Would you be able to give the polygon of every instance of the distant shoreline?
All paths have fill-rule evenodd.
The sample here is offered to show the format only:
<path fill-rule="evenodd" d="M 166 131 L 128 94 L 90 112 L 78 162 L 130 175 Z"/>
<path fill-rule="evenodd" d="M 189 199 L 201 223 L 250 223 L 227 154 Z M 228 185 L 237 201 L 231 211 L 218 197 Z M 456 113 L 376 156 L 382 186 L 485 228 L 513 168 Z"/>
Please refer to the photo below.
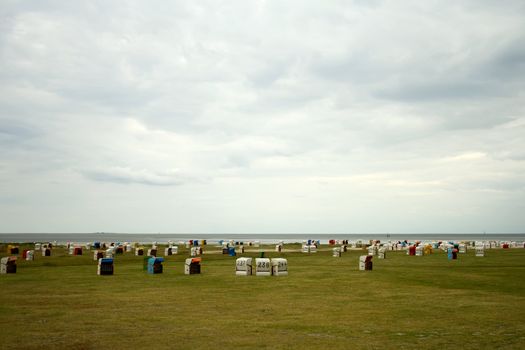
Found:
<path fill-rule="evenodd" d="M 299 233 L 265 234 L 243 233 L 201 233 L 195 234 L 185 233 L 107 233 L 97 232 L 99 233 L 0 233 L 0 242 L 4 243 L 13 242 L 25 243 L 54 241 L 63 242 L 92 242 L 96 241 L 117 242 L 149 242 L 156 241 L 160 243 L 165 243 L 169 241 L 202 240 L 208 240 L 212 243 L 221 240 L 250 241 L 259 241 L 263 243 L 273 243 L 281 240 L 287 243 L 295 243 L 310 239 L 319 240 L 324 243 L 331 239 L 363 240 L 400 241 L 406 240 L 411 241 L 448 240 L 452 241 L 469 240 L 525 241 L 525 233 L 492 233 L 488 234 L 472 233 L 396 233 L 389 234 L 383 233 L 365 233 L 361 234 L 351 233 L 346 234 L 342 233 Z"/>

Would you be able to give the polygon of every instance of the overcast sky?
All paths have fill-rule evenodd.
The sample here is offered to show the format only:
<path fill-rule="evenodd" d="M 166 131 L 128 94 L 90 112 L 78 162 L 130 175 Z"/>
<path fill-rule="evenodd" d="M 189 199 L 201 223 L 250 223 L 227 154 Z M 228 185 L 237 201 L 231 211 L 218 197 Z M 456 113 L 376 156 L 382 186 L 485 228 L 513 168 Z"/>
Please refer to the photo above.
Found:
<path fill-rule="evenodd" d="M 429 232 L 525 232 L 525 3 L 521 1 L 207 1 L 2 1 L 0 5 L 0 232 L 111 232 L 219 233 L 310 232 L 314 233 Z"/>

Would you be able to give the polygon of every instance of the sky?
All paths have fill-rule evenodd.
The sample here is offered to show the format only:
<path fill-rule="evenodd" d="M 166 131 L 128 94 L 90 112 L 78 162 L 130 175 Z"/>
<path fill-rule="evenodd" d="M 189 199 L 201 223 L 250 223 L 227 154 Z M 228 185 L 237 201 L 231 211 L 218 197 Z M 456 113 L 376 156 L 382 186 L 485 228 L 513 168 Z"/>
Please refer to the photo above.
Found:
<path fill-rule="evenodd" d="M 23 1 L 0 1 L 0 232 L 293 233 L 525 233 L 525 3 L 521 1 L 244 1 Z"/>

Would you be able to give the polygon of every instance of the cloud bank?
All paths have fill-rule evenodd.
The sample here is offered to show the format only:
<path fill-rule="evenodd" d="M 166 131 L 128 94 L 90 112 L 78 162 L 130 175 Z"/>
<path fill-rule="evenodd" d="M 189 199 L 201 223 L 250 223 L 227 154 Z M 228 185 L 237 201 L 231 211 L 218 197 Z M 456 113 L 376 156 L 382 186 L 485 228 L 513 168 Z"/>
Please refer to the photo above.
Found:
<path fill-rule="evenodd" d="M 445 2 L 337 1 L 324 4 L 312 1 L 273 2 L 269 1 L 194 2 L 170 1 L 156 3 L 97 1 L 83 4 L 54 1 L 10 1 L 0 5 L 0 219 L 2 232 L 46 231 L 205 232 L 524 232 L 525 197 L 525 80 L 525 5 L 520 0 L 495 3 L 488 1 Z"/>

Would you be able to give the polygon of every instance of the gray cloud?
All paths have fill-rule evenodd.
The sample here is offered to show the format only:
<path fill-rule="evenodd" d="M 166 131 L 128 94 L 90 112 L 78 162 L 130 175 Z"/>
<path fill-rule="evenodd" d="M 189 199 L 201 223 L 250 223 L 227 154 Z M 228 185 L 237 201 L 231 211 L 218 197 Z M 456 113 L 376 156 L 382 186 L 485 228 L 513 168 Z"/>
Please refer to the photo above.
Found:
<path fill-rule="evenodd" d="M 160 173 L 143 170 L 119 167 L 111 167 L 113 168 L 87 171 L 82 171 L 81 173 L 88 178 L 96 181 L 105 182 L 110 182 L 124 184 L 132 184 L 134 183 L 146 185 L 161 186 L 168 186 L 181 185 L 188 181 L 175 172 L 170 172 Z"/>
<path fill-rule="evenodd" d="M 7 142 L 12 141 L 16 139 L 23 140 L 31 139 L 41 135 L 41 131 L 31 126 L 26 125 L 22 122 L 17 121 L 13 120 L 0 120 L 0 140 L 4 139 Z"/>

